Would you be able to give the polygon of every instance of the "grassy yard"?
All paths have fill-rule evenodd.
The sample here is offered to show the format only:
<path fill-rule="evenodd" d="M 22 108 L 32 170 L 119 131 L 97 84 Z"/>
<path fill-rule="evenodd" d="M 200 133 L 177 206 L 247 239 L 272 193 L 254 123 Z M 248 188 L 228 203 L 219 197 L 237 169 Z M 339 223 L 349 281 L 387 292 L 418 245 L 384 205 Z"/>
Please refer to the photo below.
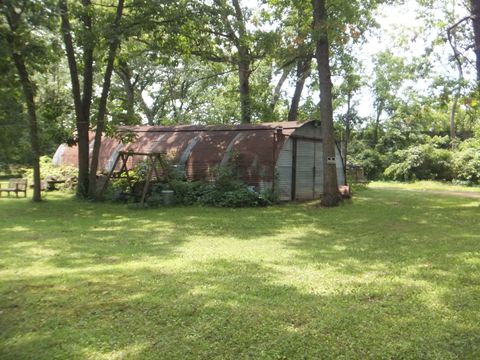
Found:
<path fill-rule="evenodd" d="M 131 210 L 119 205 L 78 202 L 63 194 L 49 194 L 46 203 L 36 204 L 24 199 L 0 199 L 0 359 L 9 359 L 331 359 L 480 359 L 480 199 L 391 190 L 367 189 L 357 194 L 353 201 L 335 209 L 317 209 L 314 204 L 291 204 L 260 209 L 175 208 L 143 211 Z"/>
<path fill-rule="evenodd" d="M 471 193 L 480 194 L 480 186 L 474 186 L 470 187 L 452 184 L 447 182 L 442 183 L 437 181 L 419 181 L 410 183 L 394 182 L 385 182 L 378 181 L 370 183 L 370 188 L 376 189 L 379 188 L 385 189 L 387 188 L 392 189 L 396 189 L 422 191 L 434 191 L 457 192 L 464 192 Z"/>

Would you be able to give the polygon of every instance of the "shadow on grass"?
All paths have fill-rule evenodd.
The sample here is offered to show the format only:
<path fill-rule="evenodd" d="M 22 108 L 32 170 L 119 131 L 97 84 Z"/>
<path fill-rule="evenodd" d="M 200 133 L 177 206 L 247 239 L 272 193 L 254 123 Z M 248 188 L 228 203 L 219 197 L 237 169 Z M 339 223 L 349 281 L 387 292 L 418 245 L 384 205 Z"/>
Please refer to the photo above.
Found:
<path fill-rule="evenodd" d="M 478 233 L 478 203 L 452 198 L 365 190 L 349 205 L 327 210 L 304 204 L 278 206 L 264 209 L 171 208 L 148 211 L 135 211 L 109 204 L 91 204 L 62 199 L 31 206 L 12 201 L 0 208 L 2 231 L 0 235 L 3 268 L 24 267 L 30 262 L 41 261 L 60 270 L 56 275 L 28 274 L 2 281 L 0 309 L 0 357 L 8 359 L 29 358 L 209 358 L 405 358 L 418 359 L 479 358 L 480 350 Z M 200 260 L 175 268 L 128 266 L 133 259 L 168 260 L 181 258 L 182 249 L 198 238 L 214 239 L 225 238 L 246 243 L 253 247 L 274 239 L 288 256 L 284 259 Z M 294 268 L 304 276 L 311 268 L 323 276 L 323 270 L 334 272 L 339 286 L 325 287 L 323 292 L 301 287 L 301 280 L 289 285 L 282 267 Z M 373 281 L 358 281 L 364 275 L 372 275 Z"/>
<path fill-rule="evenodd" d="M 478 202 L 431 196 L 402 195 L 402 198 L 383 191 L 380 196 L 377 192 L 369 192 L 370 196 L 357 203 L 354 210 L 347 207 L 336 212 L 339 217 L 334 224 L 329 223 L 332 219 L 328 216 L 312 219 L 313 223 L 318 225 L 318 229 L 328 229 L 331 235 L 323 237 L 320 242 L 318 236 L 313 230 L 292 240 L 286 245 L 297 251 L 297 255 L 308 261 L 321 263 L 329 260 L 354 259 L 362 263 L 375 263 L 375 261 L 386 264 L 402 263 L 407 265 L 429 260 L 435 261 L 441 258 L 449 258 L 468 252 L 477 252 L 480 236 L 480 227 Z"/>
<path fill-rule="evenodd" d="M 472 319 L 466 319 L 462 326 L 445 318 L 444 313 L 426 306 L 419 296 L 420 288 L 390 282 L 365 285 L 354 290 L 325 294 L 310 294 L 291 286 L 275 284 L 278 274 L 274 269 L 252 262 L 220 261 L 203 264 L 202 270 L 173 273 L 163 273 L 144 269 L 131 272 L 113 271 L 95 274 L 95 281 L 87 281 L 89 273 L 73 275 L 66 283 L 57 278 L 44 278 L 40 287 L 27 282 L 11 283 L 21 291 L 7 294 L 8 298 L 2 309 L 3 345 L 0 353 L 4 359 L 32 358 L 49 359 L 54 357 L 103 358 L 216 358 L 359 358 L 475 358 L 479 353 L 479 325 Z"/>
<path fill-rule="evenodd" d="M 179 254 L 178 250 L 187 242 L 200 238 L 227 238 L 250 241 L 274 236 L 294 227 L 309 226 L 319 210 L 313 208 L 309 208 L 307 204 L 302 207 L 285 205 L 261 209 L 228 209 L 180 207 L 146 210 L 131 210 L 122 205 L 83 202 L 67 198 L 61 198 L 48 201 L 40 205 L 27 202 L 8 202 L 5 207 L 0 208 L 0 224 L 2 228 L 0 246 L 5 258 L 16 257 L 33 261 L 40 259 L 50 251 L 49 261 L 56 267 L 79 268 L 96 264 L 118 263 L 146 257 L 161 259 L 175 258 Z"/>

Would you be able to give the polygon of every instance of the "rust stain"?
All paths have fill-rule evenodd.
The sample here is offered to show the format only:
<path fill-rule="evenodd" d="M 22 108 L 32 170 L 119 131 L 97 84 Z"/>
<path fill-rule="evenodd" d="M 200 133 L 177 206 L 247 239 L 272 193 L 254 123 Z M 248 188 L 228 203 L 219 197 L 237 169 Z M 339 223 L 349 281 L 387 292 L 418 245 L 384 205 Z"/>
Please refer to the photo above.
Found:
<path fill-rule="evenodd" d="M 126 126 L 118 128 L 120 132 L 132 132 L 137 135 L 133 142 L 123 145 L 123 151 L 127 151 L 147 153 L 166 153 L 169 159 L 175 164 L 185 160 L 185 170 L 188 180 L 212 180 L 213 170 L 220 165 L 225 156 L 232 162 L 238 170 L 241 179 L 250 185 L 258 186 L 262 183 L 273 181 L 275 165 L 281 149 L 288 138 L 293 132 L 304 124 L 295 122 L 278 122 L 276 123 L 246 124 L 231 126 L 220 125 L 204 126 L 195 125 L 163 126 Z M 106 171 L 112 156 L 119 147 L 120 141 L 113 138 L 103 137 L 100 152 L 99 169 Z M 77 146 L 65 148 L 59 163 L 77 166 Z M 133 156 L 128 165 L 131 169 L 144 159 L 144 156 Z"/>

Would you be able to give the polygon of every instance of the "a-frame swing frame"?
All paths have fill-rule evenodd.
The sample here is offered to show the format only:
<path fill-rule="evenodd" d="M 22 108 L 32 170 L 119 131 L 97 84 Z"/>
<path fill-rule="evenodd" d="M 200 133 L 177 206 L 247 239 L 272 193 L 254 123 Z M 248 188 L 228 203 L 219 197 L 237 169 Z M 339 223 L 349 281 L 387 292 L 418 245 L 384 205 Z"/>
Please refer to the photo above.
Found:
<path fill-rule="evenodd" d="M 125 174 L 127 179 L 128 184 L 131 190 L 133 190 L 133 186 L 132 179 L 129 174 L 127 163 L 130 157 L 137 156 L 144 156 L 148 166 L 147 174 L 140 201 L 140 206 L 143 207 L 153 176 L 157 179 L 161 177 L 157 168 L 159 165 L 166 174 L 167 167 L 164 153 L 150 153 L 126 151 L 120 151 L 118 154 L 105 182 L 101 192 L 101 196 L 106 189 L 111 178 L 118 178 L 123 174 Z M 121 160 L 120 170 L 118 172 L 114 171 Z"/>

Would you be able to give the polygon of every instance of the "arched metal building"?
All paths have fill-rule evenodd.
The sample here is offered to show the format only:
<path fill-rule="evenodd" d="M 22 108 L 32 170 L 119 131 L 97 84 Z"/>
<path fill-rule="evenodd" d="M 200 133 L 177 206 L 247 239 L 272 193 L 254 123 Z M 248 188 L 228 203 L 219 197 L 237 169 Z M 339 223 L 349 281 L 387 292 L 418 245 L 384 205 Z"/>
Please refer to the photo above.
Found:
<path fill-rule="evenodd" d="M 136 136 L 132 142 L 125 144 L 116 139 L 104 137 L 100 151 L 99 170 L 107 171 L 111 170 L 120 151 L 131 151 L 137 153 L 165 153 L 186 175 L 189 180 L 209 180 L 218 166 L 227 165 L 231 160 L 235 165 L 243 182 L 262 190 L 273 188 L 278 194 L 280 200 L 303 200 L 319 198 L 323 191 L 323 158 L 321 130 L 318 122 L 311 121 L 306 123 L 290 122 L 247 124 L 232 126 L 215 125 L 211 126 L 188 125 L 170 126 L 144 126 L 124 127 L 120 131 L 133 132 Z M 58 148 L 54 158 L 54 164 L 77 166 L 77 148 L 63 144 Z M 337 147 L 336 152 L 336 166 L 339 185 L 345 185 L 343 163 Z M 128 166 L 132 167 L 144 159 L 140 156 L 130 158 Z"/>

